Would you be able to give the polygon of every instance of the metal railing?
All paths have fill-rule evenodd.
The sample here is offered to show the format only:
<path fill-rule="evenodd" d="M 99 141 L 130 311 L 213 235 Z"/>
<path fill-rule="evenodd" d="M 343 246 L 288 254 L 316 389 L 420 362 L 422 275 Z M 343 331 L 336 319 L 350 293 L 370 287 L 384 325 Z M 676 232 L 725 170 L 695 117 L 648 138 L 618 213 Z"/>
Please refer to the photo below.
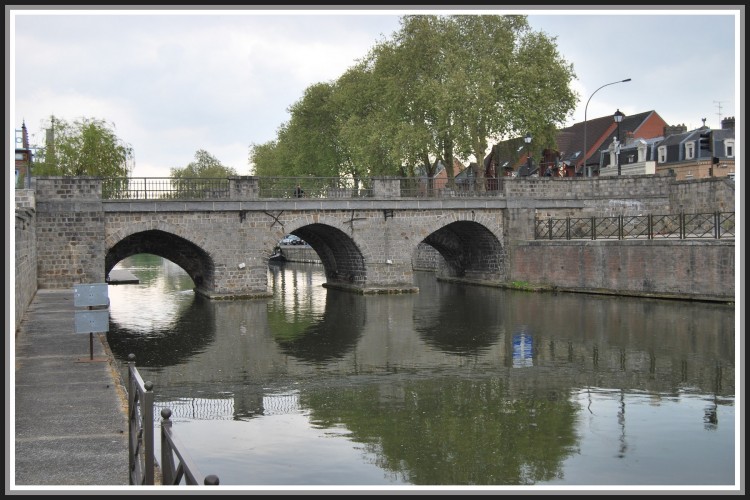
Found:
<path fill-rule="evenodd" d="M 129 432 L 128 438 L 129 444 L 129 485 L 153 485 L 154 481 L 153 400 L 153 384 L 149 382 L 144 382 L 135 366 L 135 355 L 131 353 L 128 357 L 128 410 Z"/>
<path fill-rule="evenodd" d="M 161 426 L 161 459 L 162 485 L 180 485 L 184 479 L 185 485 L 219 485 L 219 478 L 215 475 L 211 475 L 205 476 L 202 483 L 197 479 L 202 477 L 197 466 L 185 451 L 185 447 L 172 431 L 171 410 L 167 408 L 161 410 L 162 421 Z M 177 466 L 175 466 L 175 457 L 177 460 Z"/>
<path fill-rule="evenodd" d="M 252 197 L 260 199 L 345 199 L 368 198 L 375 196 L 373 187 L 377 180 L 370 178 L 312 177 L 264 177 L 242 178 L 190 178 L 184 179 L 162 178 L 104 178 L 102 185 L 102 198 L 108 200 L 213 200 L 232 199 L 232 186 L 248 182 L 252 184 Z M 436 198 L 502 196 L 503 178 L 493 178 L 477 179 L 472 177 L 467 179 L 456 179 L 452 186 L 446 179 L 421 177 L 406 177 L 402 178 L 388 178 L 396 183 L 388 188 L 396 187 L 396 191 L 388 191 L 388 195 L 403 198 Z"/>
<path fill-rule="evenodd" d="M 200 178 L 184 179 L 162 178 L 105 178 L 102 184 L 102 198 L 113 200 L 165 200 L 206 199 L 224 199 L 229 198 L 229 188 L 230 182 L 228 178 Z"/>
<path fill-rule="evenodd" d="M 735 235 L 735 212 L 714 212 L 713 213 L 679 214 L 627 216 L 623 215 L 606 217 L 562 218 L 549 218 L 545 220 L 537 220 L 535 226 L 535 239 L 592 239 L 655 239 L 660 238 L 683 239 L 733 239 Z"/>
<path fill-rule="evenodd" d="M 154 398 L 152 382 L 144 382 L 135 365 L 135 354 L 128 354 L 128 392 L 129 448 L 129 485 L 155 485 L 154 420 L 153 404 Z M 161 412 L 161 459 L 160 464 L 162 485 L 187 485 L 219 485 L 219 478 L 215 475 L 202 476 L 197 466 L 186 452 L 185 447 L 172 432 L 171 410 L 165 407 Z M 197 478 L 204 477 L 202 484 Z"/>

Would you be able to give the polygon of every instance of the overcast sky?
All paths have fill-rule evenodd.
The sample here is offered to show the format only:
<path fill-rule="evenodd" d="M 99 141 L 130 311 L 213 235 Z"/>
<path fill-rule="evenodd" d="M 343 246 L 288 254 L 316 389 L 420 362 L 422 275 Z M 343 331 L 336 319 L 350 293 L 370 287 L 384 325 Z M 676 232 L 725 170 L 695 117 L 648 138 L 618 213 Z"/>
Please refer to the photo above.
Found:
<path fill-rule="evenodd" d="M 554 36 L 561 55 L 573 65 L 577 78 L 572 84 L 580 99 L 571 124 L 583 121 L 587 102 L 591 96 L 586 115 L 589 120 L 614 113 L 618 108 L 627 115 L 656 110 L 668 124 L 685 124 L 690 130 L 701 126 L 704 117 L 707 125 L 720 129 L 721 117 L 736 116 L 740 94 L 740 10 L 736 5 L 730 10 L 474 10 L 343 10 L 275 11 L 245 10 L 69 10 L 10 9 L 8 65 L 10 70 L 8 130 L 11 135 L 25 121 L 33 145 L 43 143 L 43 125 L 51 114 L 70 121 L 82 117 L 102 119 L 112 124 L 118 137 L 133 147 L 135 159 L 134 177 L 169 176 L 170 167 L 183 167 L 194 160 L 196 150 L 203 149 L 242 175 L 250 175 L 249 146 L 275 140 L 277 128 L 289 119 L 288 109 L 313 83 L 334 81 L 377 43 L 399 29 L 399 17 L 407 13 L 455 14 L 460 13 L 528 13 L 532 29 Z M 633 80 L 596 90 L 604 84 L 628 78 Z"/>

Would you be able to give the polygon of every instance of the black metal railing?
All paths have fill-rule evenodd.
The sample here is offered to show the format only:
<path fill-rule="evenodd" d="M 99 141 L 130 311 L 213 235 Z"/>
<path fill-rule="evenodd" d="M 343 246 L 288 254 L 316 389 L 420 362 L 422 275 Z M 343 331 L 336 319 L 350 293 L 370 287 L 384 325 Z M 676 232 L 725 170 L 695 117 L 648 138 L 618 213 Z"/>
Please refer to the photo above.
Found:
<path fill-rule="evenodd" d="M 649 215 L 628 216 L 624 215 L 603 217 L 563 218 L 549 218 L 545 220 L 537 220 L 535 226 L 535 239 L 593 239 L 654 239 L 661 238 L 684 239 L 733 239 L 735 235 L 735 212 L 714 212 L 712 213 Z"/>
<path fill-rule="evenodd" d="M 358 198 L 372 197 L 372 184 L 371 179 L 364 179 L 329 177 L 258 177 L 258 197 L 275 199 L 294 198 L 317 199 Z"/>
<path fill-rule="evenodd" d="M 175 486 L 183 484 L 183 479 L 185 485 L 219 485 L 219 478 L 215 475 L 202 476 L 197 465 L 185 451 L 185 447 L 172 431 L 171 410 L 165 407 L 161 412 L 162 419 L 161 428 L 161 459 L 162 485 L 171 485 Z M 203 481 L 198 480 L 203 476 Z"/>
<path fill-rule="evenodd" d="M 376 196 L 374 185 L 377 181 L 371 178 L 337 177 L 254 177 L 251 182 L 244 178 L 194 178 L 179 179 L 151 177 L 147 178 L 104 178 L 102 185 L 102 198 L 106 200 L 156 200 L 160 201 L 183 200 L 216 200 L 231 199 L 233 182 L 237 186 L 244 183 L 248 190 L 243 192 L 240 186 L 236 190 L 257 199 L 345 199 L 368 198 Z M 393 183 L 385 181 L 383 195 L 388 197 L 413 198 L 492 197 L 502 196 L 503 178 L 488 178 L 478 179 L 473 177 L 455 180 L 452 184 L 442 178 L 405 177 L 387 179 Z"/>
<path fill-rule="evenodd" d="M 229 186 L 230 182 L 228 178 L 202 178 L 184 179 L 162 178 L 108 178 L 103 180 L 102 191 L 102 198 L 112 200 L 184 200 L 195 199 L 199 200 L 208 199 L 229 199 Z"/>
<path fill-rule="evenodd" d="M 153 383 L 144 382 L 135 365 L 135 355 L 131 353 L 128 357 L 128 392 L 129 448 L 129 485 L 155 485 L 156 467 L 154 440 Z M 172 432 L 171 410 L 165 407 L 161 412 L 161 458 L 160 462 L 161 478 L 160 485 L 219 485 L 219 478 L 215 475 L 202 476 L 198 468 L 185 450 L 187 449 Z M 198 481 L 202 477 L 203 481 Z"/>
<path fill-rule="evenodd" d="M 149 382 L 144 382 L 135 366 L 135 356 L 131 353 L 128 357 L 128 410 L 129 432 L 128 438 L 129 444 L 129 485 L 153 485 L 154 481 L 153 398 L 153 384 Z"/>

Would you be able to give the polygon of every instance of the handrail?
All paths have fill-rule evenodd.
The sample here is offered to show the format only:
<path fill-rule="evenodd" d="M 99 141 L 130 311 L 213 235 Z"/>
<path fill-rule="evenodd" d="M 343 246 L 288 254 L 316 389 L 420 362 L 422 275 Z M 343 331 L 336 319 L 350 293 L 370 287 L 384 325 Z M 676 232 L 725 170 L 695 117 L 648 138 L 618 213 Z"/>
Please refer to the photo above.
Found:
<path fill-rule="evenodd" d="M 186 452 L 185 447 L 172 431 L 172 422 L 170 419 L 172 412 L 168 407 L 161 410 L 162 421 L 161 424 L 161 459 L 162 485 L 181 485 L 183 478 L 186 485 L 197 485 L 201 484 L 198 479 L 201 475 L 198 466 Z M 219 478 L 215 475 L 204 476 L 203 485 L 219 485 Z M 175 467 L 175 456 L 177 459 L 177 467 Z"/>
<path fill-rule="evenodd" d="M 153 384 L 149 382 L 144 382 L 135 366 L 135 354 L 128 354 L 128 398 L 129 442 L 129 485 L 154 485 L 154 452 L 153 435 L 154 431 L 153 416 Z"/>
<path fill-rule="evenodd" d="M 720 212 L 688 214 L 682 213 L 677 214 L 625 216 L 621 215 L 604 217 L 560 218 L 549 218 L 545 220 L 536 220 L 534 239 L 563 239 L 567 240 L 576 239 L 615 239 L 619 240 L 630 239 L 733 239 L 735 235 L 735 212 Z"/>
<path fill-rule="evenodd" d="M 454 179 L 452 183 L 445 178 L 411 177 L 366 178 L 316 177 L 247 177 L 175 179 L 167 177 L 102 178 L 102 200 L 151 201 L 222 200 L 243 199 L 357 199 L 383 196 L 393 198 L 437 198 L 502 196 L 504 178 L 490 178 L 478 179 L 474 177 Z"/>
<path fill-rule="evenodd" d="M 155 485 L 154 419 L 153 408 L 154 395 L 152 382 L 144 382 L 135 365 L 135 355 L 131 353 L 128 357 L 128 379 L 129 459 L 129 485 Z M 183 479 L 187 485 L 198 485 L 199 469 L 186 452 L 184 446 L 172 432 L 171 412 L 167 407 L 161 410 L 162 421 L 161 426 L 161 485 L 180 485 Z M 207 475 L 202 482 L 206 485 L 219 485 L 219 478 L 215 475 Z M 175 466 L 174 456 L 178 458 L 178 467 Z"/>

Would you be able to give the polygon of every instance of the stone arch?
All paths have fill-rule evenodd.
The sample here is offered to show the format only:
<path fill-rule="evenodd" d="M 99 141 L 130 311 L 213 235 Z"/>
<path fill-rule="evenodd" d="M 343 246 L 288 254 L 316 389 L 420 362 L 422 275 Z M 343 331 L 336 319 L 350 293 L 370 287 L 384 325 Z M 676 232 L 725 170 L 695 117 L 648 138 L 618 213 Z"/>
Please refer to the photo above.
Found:
<path fill-rule="evenodd" d="M 447 215 L 425 229 L 430 232 L 416 247 L 413 260 L 416 261 L 418 255 L 423 259 L 425 252 L 424 245 L 430 247 L 436 254 L 433 263 L 439 279 L 456 279 L 467 282 L 482 283 L 498 283 L 504 281 L 506 276 L 505 253 L 501 240 L 502 230 L 493 219 L 485 214 L 479 214 L 472 211 Z"/>
<path fill-rule="evenodd" d="M 309 244 L 318 255 L 324 268 L 326 279 L 326 286 L 335 287 L 360 289 L 366 287 L 367 281 L 366 259 L 361 242 L 357 242 L 347 231 L 347 227 L 342 222 L 340 218 L 316 215 L 304 216 L 285 225 L 287 233 L 296 235 Z"/>
<path fill-rule="evenodd" d="M 105 274 L 108 278 L 110 272 L 118 262 L 130 256 L 142 253 L 147 253 L 159 256 L 167 259 L 181 267 L 189 275 L 198 291 L 213 291 L 215 284 L 215 267 L 213 257 L 201 246 L 180 235 L 161 229 L 152 228 L 150 224 L 132 226 L 106 238 Z"/>

